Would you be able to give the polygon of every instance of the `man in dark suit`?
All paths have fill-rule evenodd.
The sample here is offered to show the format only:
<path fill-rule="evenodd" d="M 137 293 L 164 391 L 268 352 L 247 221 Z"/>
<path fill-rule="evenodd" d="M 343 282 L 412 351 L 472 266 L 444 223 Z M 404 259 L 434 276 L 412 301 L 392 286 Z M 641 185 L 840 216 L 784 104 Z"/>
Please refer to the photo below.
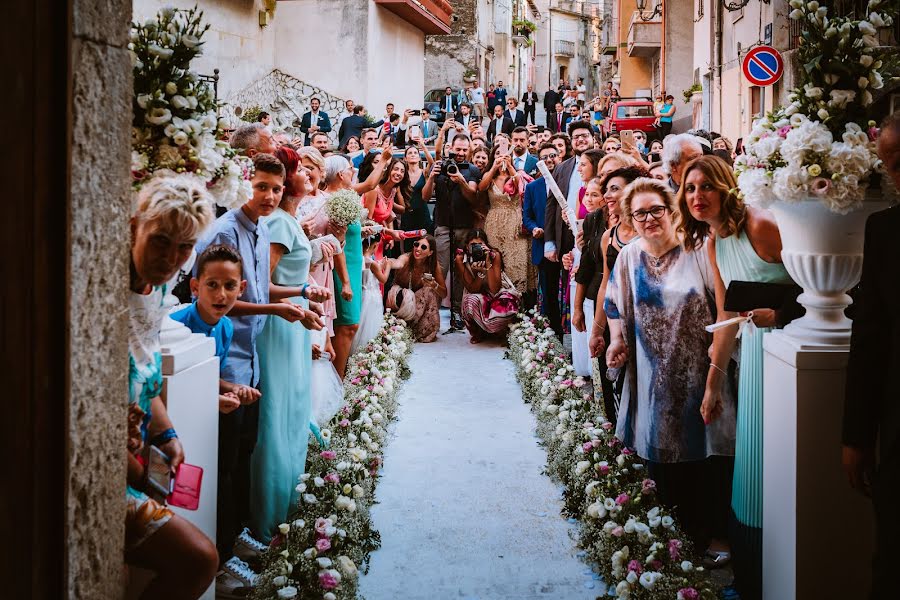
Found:
<path fill-rule="evenodd" d="M 512 157 L 513 165 L 516 170 L 521 170 L 533 176 L 538 161 L 537 157 L 528 152 L 528 143 L 529 133 L 526 127 L 519 126 L 512 131 L 511 137 L 513 152 Z"/>
<path fill-rule="evenodd" d="M 568 131 L 575 156 L 559 164 L 553 173 L 553 177 L 568 205 L 574 208 L 578 206 L 578 196 L 583 183 L 576 167 L 582 153 L 593 147 L 593 133 L 590 123 L 586 121 L 574 121 L 570 126 Z M 568 224 L 562 219 L 563 212 L 555 196 L 548 195 L 545 213 L 545 238 L 544 255 L 550 262 L 559 262 L 563 256 L 574 248 L 575 239 Z"/>
<path fill-rule="evenodd" d="M 872 497 L 876 523 L 876 539 L 871 598 L 888 598 L 896 594 L 895 569 L 900 559 L 900 546 L 896 542 L 900 533 L 900 513 L 896 510 L 900 493 L 900 405 L 897 401 L 900 384 L 900 320 L 894 310 L 900 291 L 900 279 L 897 275 L 897 266 L 900 262 L 900 245 L 897 241 L 897 232 L 900 228 L 900 206 L 870 215 L 866 224 L 863 270 L 856 299 L 846 383 L 842 439 L 844 467 L 851 485 L 862 493 Z M 900 185 L 900 111 L 885 119 L 877 143 L 877 152 L 895 185 Z M 879 445 L 876 464 L 876 439 Z"/>
<path fill-rule="evenodd" d="M 551 130 L 552 133 L 565 133 L 569 119 L 569 115 L 565 113 L 562 103 L 558 101 L 555 105 L 554 112 L 550 115 L 548 117 L 547 127 Z"/>
<path fill-rule="evenodd" d="M 507 117 L 513 122 L 516 127 L 524 127 L 526 124 L 526 117 L 524 112 L 518 109 L 518 101 L 514 98 L 508 98 L 507 103 L 507 109 L 503 115 Z"/>
<path fill-rule="evenodd" d="M 493 144 L 494 137 L 499 133 L 511 135 L 515 126 L 512 120 L 505 116 L 502 105 L 496 105 L 494 109 L 494 118 L 490 123 L 487 132 L 487 139 L 489 144 Z"/>
<path fill-rule="evenodd" d="M 329 133 L 332 129 L 329 117 L 327 113 L 319 110 L 320 106 L 320 100 L 314 96 L 310 101 L 311 110 L 307 112 L 302 116 L 300 129 L 305 135 L 304 145 L 309 146 L 311 143 L 311 135 L 317 132 Z"/>
<path fill-rule="evenodd" d="M 526 185 L 523 200 L 523 225 L 530 231 L 532 239 L 531 260 L 538 270 L 539 276 L 539 284 L 544 299 L 541 313 L 547 317 L 555 330 L 561 330 L 561 322 L 558 302 L 549 301 L 557 297 L 560 274 L 560 263 L 547 260 L 544 256 L 544 226 L 548 192 L 546 182 L 541 176 Z M 544 143 L 539 150 L 539 157 L 552 173 L 558 161 L 559 156 L 556 147 L 549 143 Z"/>
<path fill-rule="evenodd" d="M 471 106 L 467 103 L 461 103 L 455 118 L 458 123 L 462 124 L 465 130 L 468 131 L 469 124 L 475 121 L 478 118 L 472 114 Z"/>
<path fill-rule="evenodd" d="M 447 86 L 445 89 L 445 95 L 440 102 L 440 110 L 445 113 L 445 118 L 453 117 L 457 111 L 459 106 L 458 99 L 455 94 L 453 94 L 451 86 Z"/>
<path fill-rule="evenodd" d="M 546 113 L 546 126 L 555 132 L 551 127 L 551 121 L 556 112 L 556 105 L 561 99 L 560 95 L 555 89 L 551 88 L 544 94 L 543 101 L 543 106 Z"/>
<path fill-rule="evenodd" d="M 350 137 L 360 137 L 363 130 L 370 127 L 375 128 L 379 128 L 383 126 L 383 121 L 381 121 L 371 124 L 365 119 L 365 107 L 362 105 L 356 105 L 353 109 L 353 114 L 345 118 L 342 122 L 338 134 L 340 147 L 344 146 Z"/>
<path fill-rule="evenodd" d="M 533 86 L 528 84 L 527 90 L 522 97 L 522 109 L 526 116 L 526 122 L 530 119 L 531 124 L 535 124 L 535 119 L 537 100 L 537 93 L 533 91 Z"/>
<path fill-rule="evenodd" d="M 508 93 L 508 90 L 504 86 L 503 81 L 499 81 L 495 90 L 496 101 L 500 106 L 505 107 Z"/>

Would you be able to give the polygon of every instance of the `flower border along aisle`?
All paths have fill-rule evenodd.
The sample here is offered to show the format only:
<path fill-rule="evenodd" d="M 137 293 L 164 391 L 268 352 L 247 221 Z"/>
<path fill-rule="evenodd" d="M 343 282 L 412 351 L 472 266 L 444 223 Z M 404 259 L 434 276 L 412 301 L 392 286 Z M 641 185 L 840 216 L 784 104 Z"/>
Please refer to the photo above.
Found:
<path fill-rule="evenodd" d="M 352 599 L 356 597 L 358 567 L 367 563 L 369 554 L 380 546 L 380 536 L 372 526 L 369 510 L 374 501 L 374 491 L 382 461 L 381 448 L 386 439 L 388 423 L 394 418 L 399 381 L 409 376 L 406 359 L 413 346 L 410 330 L 401 320 L 387 313 L 382 330 L 368 345 L 351 358 L 345 383 L 345 404 L 320 433 L 329 442 L 326 450 L 311 436 L 306 472 L 297 483 L 302 500 L 289 522 L 280 525 L 280 535 L 275 538 L 266 554 L 265 567 L 258 581 L 254 598 Z"/>
<path fill-rule="evenodd" d="M 604 580 L 619 599 L 646 600 L 711 600 L 717 597 L 715 588 L 703 566 L 696 567 L 687 558 L 693 555 L 690 545 L 670 512 L 656 502 L 655 482 L 645 476 L 644 467 L 639 458 L 615 437 L 612 423 L 603 417 L 585 380 L 576 376 L 567 355 L 545 318 L 530 311 L 511 329 L 509 357 L 514 361 L 525 401 L 529 403 L 537 419 L 537 430 L 548 452 L 548 474 L 565 485 L 565 512 L 581 521 L 580 544 L 591 561 L 596 563 Z"/>

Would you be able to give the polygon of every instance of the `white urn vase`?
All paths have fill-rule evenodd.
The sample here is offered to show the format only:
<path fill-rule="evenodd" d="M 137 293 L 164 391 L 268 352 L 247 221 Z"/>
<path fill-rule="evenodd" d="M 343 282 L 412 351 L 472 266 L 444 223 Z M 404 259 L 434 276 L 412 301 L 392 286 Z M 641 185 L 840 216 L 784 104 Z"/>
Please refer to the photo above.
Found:
<path fill-rule="evenodd" d="M 870 214 L 888 207 L 888 202 L 870 195 L 860 208 L 844 215 L 833 212 L 819 199 L 811 198 L 796 202 L 777 202 L 770 207 L 779 227 L 783 246 L 782 259 L 789 274 L 804 291 L 797 300 L 806 308 L 806 314 L 785 327 L 785 333 L 805 348 L 849 349 L 852 322 L 843 313 L 852 301 L 846 292 L 859 282 L 862 270 L 865 223 Z"/>

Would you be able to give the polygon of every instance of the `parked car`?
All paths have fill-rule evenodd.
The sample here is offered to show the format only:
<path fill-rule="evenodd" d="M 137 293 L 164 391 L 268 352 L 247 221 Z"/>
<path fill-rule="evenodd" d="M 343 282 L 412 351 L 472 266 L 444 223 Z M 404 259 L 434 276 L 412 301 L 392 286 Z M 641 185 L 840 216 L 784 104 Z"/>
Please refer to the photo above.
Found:
<path fill-rule="evenodd" d="M 653 125 L 655 119 L 653 102 L 645 99 L 622 99 L 612 104 L 602 125 L 604 138 L 610 135 L 626 130 L 640 130 L 648 134 L 648 140 L 658 136 L 658 132 Z"/>
<path fill-rule="evenodd" d="M 434 121 L 442 125 L 445 120 L 446 115 L 442 105 L 442 99 L 444 98 L 446 88 L 428 90 L 424 97 L 424 107 L 428 109 Z M 451 88 L 453 95 L 458 97 L 460 90 L 459 88 Z"/>

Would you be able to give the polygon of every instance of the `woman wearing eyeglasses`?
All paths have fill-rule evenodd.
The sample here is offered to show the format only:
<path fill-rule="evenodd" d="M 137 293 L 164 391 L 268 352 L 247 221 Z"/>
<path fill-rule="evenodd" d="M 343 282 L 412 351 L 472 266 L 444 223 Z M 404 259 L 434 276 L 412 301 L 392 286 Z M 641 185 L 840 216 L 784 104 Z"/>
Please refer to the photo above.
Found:
<path fill-rule="evenodd" d="M 708 253 L 685 249 L 676 231 L 674 216 L 676 205 L 670 189 L 657 179 L 641 178 L 629 185 L 621 201 L 623 222 L 633 226 L 640 238 L 622 248 L 608 282 L 604 304 L 611 338 L 605 357 L 610 370 L 627 367 L 616 429 L 617 437 L 647 462 L 650 477 L 655 480 L 661 502 L 675 507 L 684 529 L 700 548 L 707 547 L 713 534 L 708 525 L 720 513 L 727 516 L 728 502 L 716 500 L 730 487 L 730 478 L 716 474 L 716 456 L 734 456 L 735 434 L 735 402 L 730 390 L 723 390 L 718 418 L 705 424 L 701 411 L 710 360 L 707 352 L 713 337 L 703 328 L 715 321 L 714 276 Z"/>
<path fill-rule="evenodd" d="M 440 325 L 439 302 L 448 293 L 443 273 L 437 260 L 435 238 L 429 234 L 415 241 L 412 250 L 395 259 L 385 259 L 385 265 L 396 271 L 393 285 L 387 294 L 386 306 L 411 325 L 416 341 L 426 343 L 435 341 Z"/>

